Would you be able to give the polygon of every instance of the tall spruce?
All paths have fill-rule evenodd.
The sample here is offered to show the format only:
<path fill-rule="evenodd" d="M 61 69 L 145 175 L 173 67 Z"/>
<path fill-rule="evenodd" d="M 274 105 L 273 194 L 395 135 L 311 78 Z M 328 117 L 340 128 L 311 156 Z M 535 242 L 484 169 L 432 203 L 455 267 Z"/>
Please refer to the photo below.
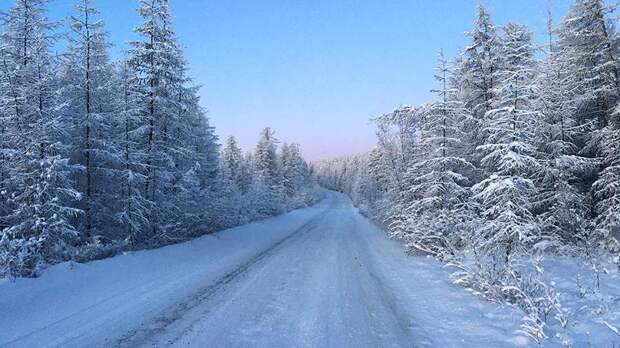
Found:
<path fill-rule="evenodd" d="M 477 242 L 483 250 L 487 250 L 496 260 L 508 264 L 515 260 L 514 256 L 522 252 L 538 238 L 538 228 L 531 210 L 531 195 L 537 192 L 532 179 L 539 167 L 535 145 L 535 129 L 540 115 L 533 107 L 533 87 L 535 70 L 534 51 L 531 34 L 524 26 L 514 23 L 507 23 L 504 29 L 502 54 L 504 58 L 503 69 L 494 73 L 498 83 L 497 98 L 487 113 L 485 131 L 488 135 L 484 144 L 477 148 L 484 154 L 481 163 L 485 169 L 486 177 L 473 188 L 476 198 L 481 202 L 485 221 L 477 230 Z"/>
<path fill-rule="evenodd" d="M 49 51 L 55 40 L 53 32 L 55 24 L 48 21 L 45 16 L 46 0 L 18 0 L 5 16 L 0 40 L 2 44 L 4 85 L 2 98 L 6 121 L 3 138 L 4 152 L 11 163 L 8 174 L 10 178 L 4 181 L 2 190 L 9 206 L 3 219 L 9 224 L 2 232 L 1 240 L 0 263 L 6 268 L 3 273 L 30 276 L 36 275 L 42 263 L 66 259 L 72 254 L 71 247 L 78 233 L 70 221 L 80 212 L 71 207 L 79 195 L 73 188 L 70 179 L 72 169 L 65 155 L 66 126 L 56 110 L 54 92 L 57 86 L 54 74 L 55 62 Z"/>
<path fill-rule="evenodd" d="M 109 60 L 107 52 L 109 45 L 106 40 L 106 33 L 91 0 L 81 0 L 75 7 L 76 14 L 70 17 L 70 29 L 68 49 L 60 68 L 60 77 L 62 84 L 60 93 L 59 110 L 70 129 L 68 133 L 71 144 L 70 160 L 80 169 L 76 179 L 77 187 L 82 196 L 79 206 L 84 212 L 79 228 L 83 231 L 83 239 L 88 240 L 94 236 L 100 235 L 109 223 L 114 212 L 113 202 L 114 198 L 106 194 L 102 189 L 113 185 L 117 180 L 116 167 L 119 163 L 117 142 L 114 141 L 118 101 L 113 84 L 115 80 L 115 71 Z"/>

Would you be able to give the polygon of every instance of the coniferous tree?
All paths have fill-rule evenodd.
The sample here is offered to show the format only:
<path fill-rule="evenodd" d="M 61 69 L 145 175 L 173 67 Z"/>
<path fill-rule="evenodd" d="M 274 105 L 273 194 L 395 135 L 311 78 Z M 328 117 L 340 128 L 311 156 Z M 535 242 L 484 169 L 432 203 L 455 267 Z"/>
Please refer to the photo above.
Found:
<path fill-rule="evenodd" d="M 141 0 L 139 10 L 143 23 L 136 31 L 141 40 L 132 42 L 129 64 L 137 74 L 136 97 L 141 126 L 144 130 L 144 138 L 142 145 L 146 156 L 144 166 L 145 185 L 144 190 L 145 199 L 152 203 L 148 216 L 149 230 L 144 236 L 146 244 L 158 243 L 159 238 L 165 238 L 168 232 L 176 227 L 167 223 L 175 220 L 174 215 L 179 213 L 174 205 L 175 201 L 167 196 L 172 194 L 172 185 L 175 173 L 175 159 L 183 150 L 177 140 L 186 138 L 173 132 L 185 129 L 179 115 L 179 110 L 177 88 L 184 83 L 184 77 L 181 72 L 185 64 L 172 29 L 172 22 L 168 0 Z"/>
<path fill-rule="evenodd" d="M 117 141 L 113 141 L 116 123 L 117 103 L 115 91 L 113 85 L 115 81 L 114 70 L 108 59 L 106 36 L 102 21 L 97 19 L 98 13 L 91 0 L 82 0 L 75 6 L 76 14 L 70 17 L 70 32 L 68 50 L 59 70 L 62 87 L 59 97 L 59 111 L 69 127 L 69 134 L 71 152 L 70 157 L 73 163 L 80 169 L 76 180 L 77 186 L 82 196 L 79 206 L 84 212 L 83 219 L 78 226 L 83 232 L 83 239 L 88 240 L 94 236 L 101 235 L 111 220 L 114 213 L 113 200 L 103 189 L 114 184 L 117 178 L 115 168 L 118 163 L 117 152 Z"/>
<path fill-rule="evenodd" d="M 486 136 L 484 132 L 484 123 L 487 112 L 491 110 L 496 97 L 496 89 L 498 85 L 497 75 L 501 69 L 500 48 L 501 44 L 494 24 L 488 11 L 480 4 L 476 11 L 476 18 L 473 29 L 467 34 L 470 39 L 470 43 L 462 53 L 461 66 L 458 67 L 460 82 L 464 88 L 461 92 L 461 97 L 465 107 L 473 117 L 474 122 L 471 126 L 470 144 L 474 147 L 483 143 Z M 476 165 L 480 160 L 472 154 L 472 160 Z"/>
<path fill-rule="evenodd" d="M 534 210 L 540 217 L 544 234 L 559 244 L 573 243 L 589 228 L 588 223 L 589 210 L 587 197 L 583 189 L 583 178 L 596 170 L 596 162 L 580 155 L 580 141 L 588 131 L 589 127 L 578 122 L 576 114 L 578 108 L 576 100 L 571 97 L 572 93 L 569 81 L 572 77 L 566 60 L 555 39 L 551 19 L 548 23 L 549 41 L 547 47 L 547 56 L 540 64 L 535 90 L 538 94 L 534 107 L 541 113 L 536 133 L 538 157 L 542 165 L 536 181 L 539 190 L 534 202 Z"/>
<path fill-rule="evenodd" d="M 458 216 L 454 213 L 468 198 L 470 181 L 467 175 L 473 172 L 473 166 L 461 154 L 466 145 L 466 136 L 462 130 L 469 118 L 467 111 L 457 99 L 454 91 L 448 86 L 450 71 L 442 52 L 440 52 L 435 78 L 440 88 L 434 91 L 439 99 L 429 107 L 422 118 L 421 127 L 420 145 L 422 156 L 411 168 L 417 174 L 411 182 L 410 191 L 415 192 L 418 198 L 405 208 L 408 215 L 407 231 L 409 235 L 407 239 L 410 247 L 439 255 L 446 253 L 452 253 L 457 235 Z"/>
<path fill-rule="evenodd" d="M 53 33 L 54 25 L 45 18 L 45 0 L 18 0 L 5 16 L 1 38 L 3 51 L 3 74 L 6 82 L 3 96 L 4 112 L 8 111 L 3 143 L 11 165 L 8 174 L 10 179 L 4 181 L 3 190 L 9 206 L 4 219 L 9 226 L 2 231 L 2 247 L 0 264 L 5 265 L 8 274 L 32 276 L 36 275 L 42 263 L 67 258 L 71 253 L 71 243 L 79 235 L 69 221 L 80 212 L 70 207 L 74 200 L 79 198 L 79 194 L 73 190 L 69 178 L 73 169 L 64 155 L 66 148 L 62 142 L 66 137 L 66 126 L 56 111 L 53 92 L 56 87 L 54 72 L 55 62 L 49 51 L 55 40 Z M 23 253 L 25 247 L 29 252 Z"/>
<path fill-rule="evenodd" d="M 618 66 L 615 47 L 616 37 L 608 22 L 608 15 L 611 10 L 600 0 L 576 0 L 558 31 L 558 56 L 565 74 L 561 81 L 561 85 L 570 92 L 563 94 L 563 101 L 572 106 L 570 116 L 583 131 L 574 139 L 579 155 L 594 158 L 601 158 L 603 169 L 597 179 L 597 170 L 590 170 L 591 164 L 579 177 L 580 184 L 586 188 L 593 182 L 591 193 L 593 204 L 592 215 L 596 215 L 597 233 L 591 238 L 600 238 L 601 234 L 606 241 L 613 241 L 614 227 L 613 217 L 615 176 L 614 144 L 615 136 L 615 111 L 618 99 Z"/>
<path fill-rule="evenodd" d="M 117 80 L 120 87 L 117 93 L 120 103 L 119 118 L 116 135 L 117 145 L 120 150 L 119 169 L 121 180 L 120 187 L 116 193 L 118 204 L 115 220 L 120 226 L 123 233 L 120 237 L 132 248 L 136 247 L 138 242 L 142 240 L 142 234 L 146 229 L 149 223 L 148 217 L 152 204 L 146 197 L 143 189 L 145 184 L 146 178 L 144 171 L 146 155 L 143 143 L 145 128 L 141 123 L 143 119 L 140 114 L 138 99 L 138 79 L 128 63 L 124 62 L 119 67 Z"/>
<path fill-rule="evenodd" d="M 258 177 L 257 183 L 259 186 L 259 192 L 261 192 L 265 203 L 262 210 L 268 217 L 282 210 L 281 206 L 283 198 L 283 189 L 281 185 L 281 176 L 279 158 L 277 152 L 277 146 L 278 142 L 275 136 L 275 132 L 270 128 L 265 128 L 261 133 L 254 155 L 254 161 L 256 170 Z"/>
<path fill-rule="evenodd" d="M 536 192 L 532 178 L 539 166 L 536 156 L 534 133 L 539 114 L 533 107 L 532 85 L 534 81 L 535 64 L 531 34 L 524 26 L 514 23 L 508 23 L 504 29 L 504 43 L 502 53 L 505 58 L 503 69 L 496 72 L 495 77 L 498 82 L 497 97 L 492 109 L 487 112 L 485 131 L 488 135 L 485 143 L 477 148 L 485 155 L 481 161 L 487 174 L 485 179 L 474 187 L 475 198 L 481 202 L 485 221 L 476 232 L 479 245 L 490 252 L 496 262 L 511 263 L 516 254 L 535 241 L 538 235 L 537 226 L 530 205 L 531 195 Z"/>

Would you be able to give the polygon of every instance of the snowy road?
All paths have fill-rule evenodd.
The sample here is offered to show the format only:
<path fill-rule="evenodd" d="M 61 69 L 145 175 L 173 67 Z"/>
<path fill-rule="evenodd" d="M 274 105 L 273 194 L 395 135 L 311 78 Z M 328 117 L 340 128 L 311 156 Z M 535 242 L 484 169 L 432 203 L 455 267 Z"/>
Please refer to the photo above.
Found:
<path fill-rule="evenodd" d="M 510 347 L 525 343 L 516 333 L 520 320 L 519 312 L 484 302 L 450 283 L 441 265 L 431 259 L 406 257 L 398 243 L 389 240 L 354 209 L 349 200 L 340 194 L 329 193 L 326 199 L 317 206 L 186 243 L 157 250 L 140 252 L 69 269 L 66 264 L 54 266 L 42 279 L 0 283 L 0 308 L 8 309 L 0 313 L 0 346 L 15 347 L 49 346 L 76 347 L 89 346 L 278 347 Z"/>

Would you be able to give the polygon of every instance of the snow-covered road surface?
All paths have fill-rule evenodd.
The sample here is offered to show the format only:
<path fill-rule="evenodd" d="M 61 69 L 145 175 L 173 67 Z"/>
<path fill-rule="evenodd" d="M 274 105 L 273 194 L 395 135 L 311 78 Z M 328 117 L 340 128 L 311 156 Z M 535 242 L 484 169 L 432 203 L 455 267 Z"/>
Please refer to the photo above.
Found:
<path fill-rule="evenodd" d="M 485 302 L 449 282 L 446 272 L 437 261 L 427 258 L 406 256 L 399 243 L 391 241 L 353 208 L 348 198 L 336 193 L 328 193 L 326 199 L 316 206 L 185 243 L 154 250 L 137 252 L 83 265 L 62 264 L 50 268 L 41 278 L 0 283 L 0 347 L 125 347 L 148 346 L 217 347 L 508 347 L 528 344 L 517 332 L 521 315 L 517 311 Z"/>

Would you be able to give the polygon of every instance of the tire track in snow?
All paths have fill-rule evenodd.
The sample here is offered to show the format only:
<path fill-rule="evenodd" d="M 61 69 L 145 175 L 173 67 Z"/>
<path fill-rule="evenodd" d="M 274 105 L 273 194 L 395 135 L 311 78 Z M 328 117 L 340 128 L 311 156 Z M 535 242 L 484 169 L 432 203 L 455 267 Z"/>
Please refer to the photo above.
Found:
<path fill-rule="evenodd" d="M 164 313 L 147 322 L 142 324 L 140 328 L 132 330 L 124 335 L 112 345 L 116 347 L 136 347 L 149 341 L 161 333 L 165 332 L 168 327 L 184 317 L 184 314 L 199 305 L 208 301 L 217 294 L 223 292 L 230 286 L 241 279 L 254 267 L 274 254 L 281 247 L 286 243 L 314 229 L 317 225 L 317 221 L 324 213 L 319 214 L 290 234 L 231 271 L 227 273 L 211 284 L 200 289 L 184 300 L 176 304 L 164 311 Z"/>

